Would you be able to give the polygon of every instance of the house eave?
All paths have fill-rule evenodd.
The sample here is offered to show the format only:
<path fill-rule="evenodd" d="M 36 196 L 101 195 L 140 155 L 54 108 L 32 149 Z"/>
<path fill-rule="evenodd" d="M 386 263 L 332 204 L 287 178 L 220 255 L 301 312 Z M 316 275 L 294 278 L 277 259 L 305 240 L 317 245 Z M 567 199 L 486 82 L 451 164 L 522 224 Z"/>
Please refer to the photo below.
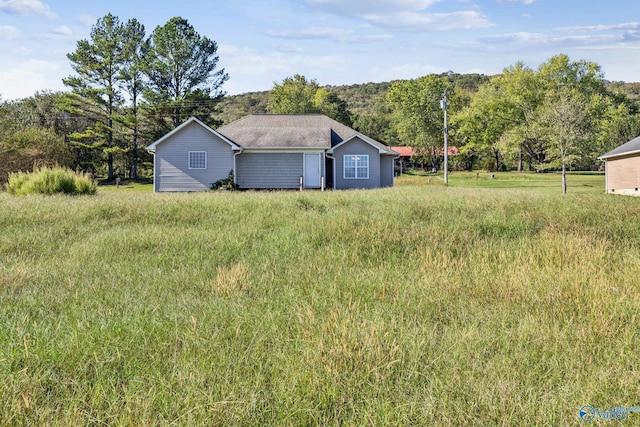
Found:
<path fill-rule="evenodd" d="M 327 151 L 327 147 L 246 147 L 242 149 L 245 153 L 256 152 L 307 152 L 311 151 L 316 152 L 323 152 Z"/>
<path fill-rule="evenodd" d="M 609 155 L 604 155 L 597 158 L 600 160 L 608 160 L 620 157 L 625 157 L 640 154 L 640 150 L 633 150 L 635 151 L 630 151 L 622 153 L 618 153 Z"/>

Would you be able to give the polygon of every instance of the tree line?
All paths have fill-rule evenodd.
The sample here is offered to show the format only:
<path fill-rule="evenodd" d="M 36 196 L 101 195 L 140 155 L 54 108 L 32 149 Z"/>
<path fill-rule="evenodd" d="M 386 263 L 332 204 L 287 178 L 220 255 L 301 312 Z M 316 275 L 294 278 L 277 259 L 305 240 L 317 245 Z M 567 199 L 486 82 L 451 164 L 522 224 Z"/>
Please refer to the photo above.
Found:
<path fill-rule="evenodd" d="M 640 134 L 640 108 L 638 84 L 609 83 L 605 79 L 601 67 L 596 63 L 584 60 L 573 61 L 566 55 L 560 53 L 534 69 L 520 62 L 505 68 L 501 74 L 493 76 L 462 75 L 451 72 L 386 83 L 321 88 L 338 101 L 339 108 L 328 108 L 315 102 L 319 87 L 317 82 L 298 75 L 275 84 L 271 92 L 249 94 L 232 98 L 224 107 L 238 118 L 247 113 L 298 113 L 321 112 L 363 133 L 389 145 L 405 145 L 415 147 L 415 162 L 438 168 L 442 160 L 444 121 L 440 102 L 446 89 L 449 95 L 448 109 L 450 120 L 449 129 L 450 143 L 458 147 L 459 155 L 452 159 L 452 168 L 462 170 L 484 169 L 491 171 L 508 170 L 537 171 L 577 169 L 582 170 L 598 169 L 598 156 Z"/>
<path fill-rule="evenodd" d="M 539 171 L 596 168 L 598 155 L 640 134 L 639 84 L 608 83 L 599 64 L 583 60 L 574 61 L 561 53 L 534 69 L 520 62 L 506 68 L 498 75 L 458 74 L 451 72 L 424 76 L 416 79 L 348 86 L 322 86 L 315 80 L 297 74 L 274 83 L 271 90 L 227 97 L 221 88 L 229 77 L 224 69 L 218 69 L 217 43 L 197 33 L 187 20 L 176 16 L 147 36 L 143 25 L 134 18 L 124 22 L 109 13 L 95 23 L 88 39 L 78 41 L 75 50 L 67 55 L 75 74 L 63 80 L 69 91 L 59 93 L 41 92 L 22 100 L 0 104 L 0 182 L 6 180 L 7 172 L 32 169 L 34 165 L 55 164 L 104 175 L 109 180 L 116 175 L 137 179 L 141 170 L 145 177 L 152 173 L 151 160 L 143 148 L 192 116 L 214 127 L 249 114 L 264 113 L 291 114 L 322 113 L 388 145 L 408 145 L 415 148 L 415 161 L 437 168 L 442 160 L 443 114 L 440 101 L 446 89 L 449 95 L 450 144 L 458 147 L 460 154 L 451 160 L 454 169 L 519 170 Z"/>

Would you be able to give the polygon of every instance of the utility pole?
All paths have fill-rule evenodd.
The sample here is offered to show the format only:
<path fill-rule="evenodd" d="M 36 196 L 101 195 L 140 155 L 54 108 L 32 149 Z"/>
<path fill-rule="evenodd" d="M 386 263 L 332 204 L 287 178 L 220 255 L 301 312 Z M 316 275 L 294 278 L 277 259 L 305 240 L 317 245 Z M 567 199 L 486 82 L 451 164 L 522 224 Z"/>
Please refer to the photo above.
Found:
<path fill-rule="evenodd" d="M 444 181 L 445 185 L 448 185 L 448 114 L 447 95 L 448 89 L 445 89 L 441 103 L 441 107 L 444 111 Z"/>

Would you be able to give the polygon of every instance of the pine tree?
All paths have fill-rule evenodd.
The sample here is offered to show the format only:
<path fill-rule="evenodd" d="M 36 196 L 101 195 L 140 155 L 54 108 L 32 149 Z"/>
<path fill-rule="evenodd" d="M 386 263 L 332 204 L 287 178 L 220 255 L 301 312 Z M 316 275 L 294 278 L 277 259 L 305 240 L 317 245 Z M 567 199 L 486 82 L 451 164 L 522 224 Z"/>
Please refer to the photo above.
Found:
<path fill-rule="evenodd" d="M 108 155 L 108 176 L 110 180 L 114 178 L 113 163 L 113 154 L 123 150 L 114 139 L 114 118 L 123 100 L 117 84 L 119 74 L 122 68 L 123 38 L 123 27 L 116 16 L 109 14 L 98 20 L 91 30 L 89 40 L 81 40 L 77 42 L 77 46 L 75 51 L 67 55 L 76 74 L 63 80 L 64 84 L 71 88 L 71 92 L 65 99 L 65 109 L 69 112 L 89 118 L 93 124 L 83 133 L 73 133 L 70 138 L 78 145 L 86 148 L 103 150 Z"/>

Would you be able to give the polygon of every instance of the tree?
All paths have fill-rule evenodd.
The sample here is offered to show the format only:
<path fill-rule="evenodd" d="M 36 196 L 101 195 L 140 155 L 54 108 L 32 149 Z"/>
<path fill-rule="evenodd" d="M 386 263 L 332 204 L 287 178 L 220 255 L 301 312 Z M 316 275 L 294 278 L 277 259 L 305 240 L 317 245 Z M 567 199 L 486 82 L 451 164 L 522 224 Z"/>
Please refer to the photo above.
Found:
<path fill-rule="evenodd" d="M 624 138 L 623 134 L 633 133 L 635 120 L 630 119 L 634 104 L 621 94 L 615 94 L 607 90 L 599 64 L 581 60 L 572 62 L 567 55 L 558 55 L 551 58 L 536 70 L 519 63 L 505 69 L 502 73 L 481 86 L 473 96 L 469 107 L 453 117 L 462 152 L 480 152 L 490 150 L 497 154 L 496 148 L 504 154 L 518 155 L 518 169 L 522 170 L 523 159 L 528 159 L 530 170 L 533 162 L 538 172 L 547 168 L 566 168 L 570 163 L 585 168 L 594 166 L 598 156 L 610 148 L 612 139 Z M 568 123 L 555 123 L 565 119 Z"/>
<path fill-rule="evenodd" d="M 230 78 L 224 69 L 216 70 L 219 59 L 217 52 L 218 46 L 216 42 L 198 34 L 185 18 L 174 17 L 163 26 L 158 26 L 151 35 L 146 72 L 149 82 L 149 88 L 144 92 L 144 96 L 149 103 L 151 112 L 161 126 L 160 133 L 166 132 L 167 128 L 176 127 L 189 116 L 195 116 L 210 125 L 215 121 L 212 115 L 215 107 L 225 94 L 220 88 Z M 169 123 L 164 122 L 169 118 Z"/>
<path fill-rule="evenodd" d="M 53 129 L 47 128 L 30 127 L 12 132 L 8 135 L 0 136 L 0 183 L 6 182 L 10 173 L 31 171 L 35 166 L 71 166 L 72 160 L 72 154 L 63 137 L 56 134 Z"/>
<path fill-rule="evenodd" d="M 313 99 L 315 106 L 319 112 L 349 127 L 353 126 L 353 122 L 352 115 L 348 108 L 347 103 L 339 97 L 336 93 L 330 92 L 325 88 L 319 88 L 316 92 Z"/>
<path fill-rule="evenodd" d="M 394 82 L 387 94 L 387 101 L 391 107 L 394 127 L 401 142 L 406 145 L 414 146 L 419 154 L 420 160 L 425 161 L 437 166 L 441 152 L 440 148 L 443 142 L 443 113 L 440 107 L 440 101 L 445 90 L 449 85 L 448 78 L 429 75 L 418 79 Z"/>
<path fill-rule="evenodd" d="M 567 194 L 566 166 L 581 141 L 587 139 L 590 133 L 590 123 L 588 119 L 588 107 L 584 96 L 578 91 L 567 89 L 550 94 L 550 98 L 545 104 L 540 113 L 540 119 L 547 131 L 547 138 L 557 149 L 561 163 L 562 177 L 562 193 Z"/>
<path fill-rule="evenodd" d="M 131 155 L 131 176 L 134 180 L 138 180 L 138 167 L 137 163 L 138 155 L 138 146 L 140 122 L 140 113 L 139 104 L 145 82 L 144 80 L 145 58 L 149 50 L 149 45 L 147 40 L 145 40 L 145 27 L 135 19 L 131 19 L 125 25 L 123 29 L 122 66 L 118 77 L 120 87 L 128 94 L 130 105 L 123 114 L 119 117 L 119 121 L 124 127 L 130 131 L 131 146 L 129 151 Z"/>
<path fill-rule="evenodd" d="M 296 74 L 295 76 L 285 78 L 282 83 L 275 83 L 269 94 L 267 105 L 267 112 L 274 114 L 323 114 L 348 126 L 352 126 L 353 122 L 352 115 L 348 108 L 347 103 L 336 94 L 318 85 L 315 79 L 309 80 L 304 76 Z"/>
<path fill-rule="evenodd" d="M 67 55 L 72 67 L 77 75 L 63 79 L 63 83 L 73 91 L 66 98 L 65 108 L 68 112 L 88 117 L 93 123 L 85 132 L 72 134 L 72 139 L 81 146 L 92 149 L 101 148 L 108 155 L 108 178 L 113 180 L 113 153 L 122 150 L 114 140 L 114 117 L 123 100 L 118 88 L 118 76 L 121 71 L 123 47 L 123 28 L 117 17 L 109 14 L 99 19 L 90 31 L 90 40 L 81 40 L 77 42 L 77 46 L 75 51 Z"/>
<path fill-rule="evenodd" d="M 492 166 L 487 168 L 496 171 L 500 169 L 502 154 L 501 138 L 506 134 L 507 129 L 515 125 L 510 116 L 509 106 L 504 101 L 500 90 L 494 85 L 483 85 L 472 99 L 471 104 L 452 118 L 452 125 L 456 130 L 456 139 L 461 142 L 459 149 L 461 154 L 470 159 L 479 159 L 489 155 L 492 161 Z"/>
<path fill-rule="evenodd" d="M 308 81 L 305 76 L 296 74 L 292 77 L 285 78 L 282 83 L 275 83 L 269 94 L 267 109 L 268 112 L 274 114 L 305 114 L 318 113 L 319 111 L 314 102 L 314 99 L 319 88 L 318 83 L 313 79 Z"/>

